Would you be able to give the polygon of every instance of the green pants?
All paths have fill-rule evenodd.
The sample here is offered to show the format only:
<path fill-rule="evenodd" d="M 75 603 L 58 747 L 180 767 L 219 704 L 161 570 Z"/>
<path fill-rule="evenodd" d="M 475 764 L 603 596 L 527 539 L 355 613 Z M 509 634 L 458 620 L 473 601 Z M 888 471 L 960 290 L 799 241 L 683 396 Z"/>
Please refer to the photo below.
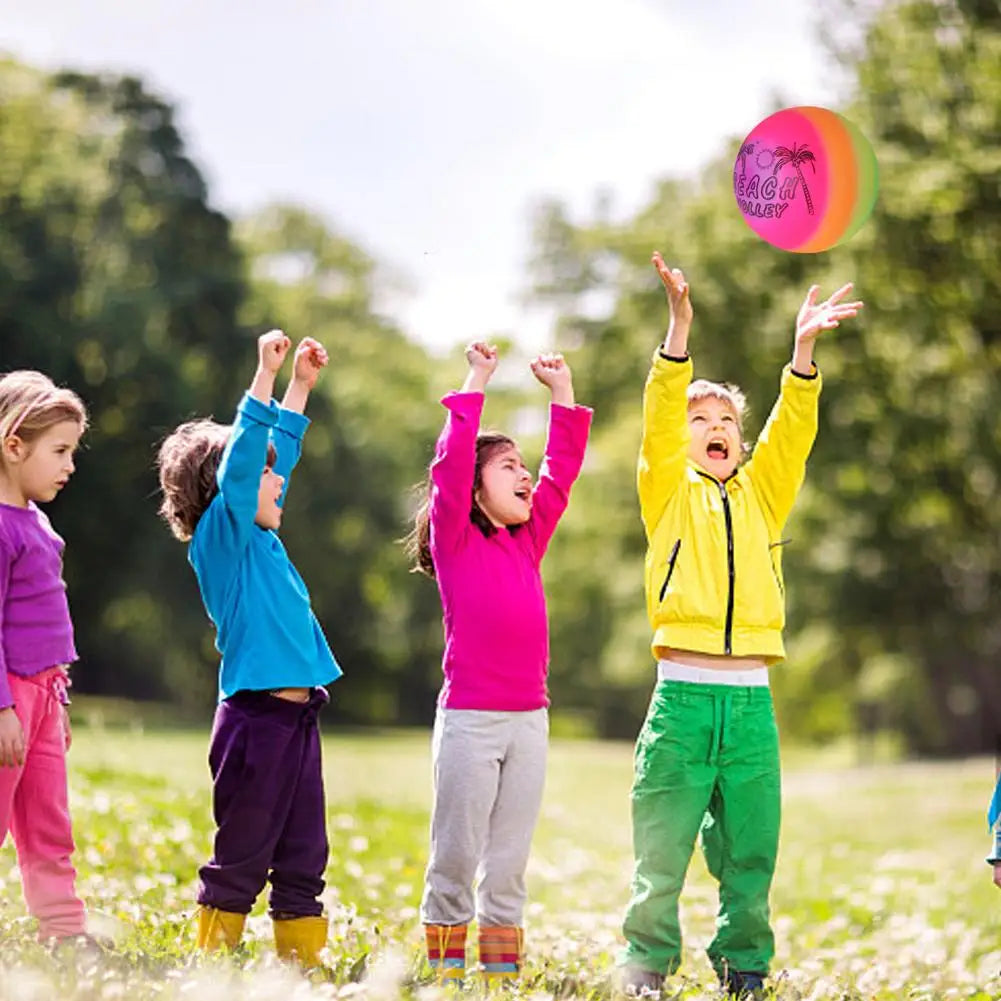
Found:
<path fill-rule="evenodd" d="M 620 962 L 659 973 L 673 973 L 680 965 L 682 944 L 677 903 L 699 831 L 708 868 L 720 885 L 716 934 L 707 952 L 715 969 L 767 973 L 774 951 L 768 899 L 776 859 L 780 818 L 780 781 L 778 736 L 769 688 L 662 681 L 656 687 L 635 751 L 635 777 L 631 796 L 635 863 L 631 897 L 623 927 L 627 945 Z"/>

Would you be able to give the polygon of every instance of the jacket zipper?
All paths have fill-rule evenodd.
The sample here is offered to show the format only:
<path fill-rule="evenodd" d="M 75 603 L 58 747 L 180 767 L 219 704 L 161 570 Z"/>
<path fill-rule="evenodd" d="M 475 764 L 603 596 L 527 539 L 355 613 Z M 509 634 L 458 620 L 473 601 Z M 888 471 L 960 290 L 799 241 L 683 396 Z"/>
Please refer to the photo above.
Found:
<path fill-rule="evenodd" d="M 735 577 L 734 548 L 732 520 L 728 496 L 724 483 L 718 483 L 723 503 L 725 521 L 727 536 L 727 552 L 729 589 L 726 616 L 724 642 L 725 655 L 732 656 L 732 630 L 735 596 Z"/>
<path fill-rule="evenodd" d="M 680 538 L 675 542 L 670 555 L 666 574 L 659 596 L 659 602 L 663 602 L 669 582 L 673 573 L 681 542 Z"/>
<path fill-rule="evenodd" d="M 727 657 L 732 655 L 732 631 L 735 595 L 735 572 L 733 530 L 730 506 L 725 484 L 708 474 L 699 473 L 705 478 L 716 484 L 719 489 L 723 505 L 727 540 L 728 595 L 724 637 L 724 653 Z"/>

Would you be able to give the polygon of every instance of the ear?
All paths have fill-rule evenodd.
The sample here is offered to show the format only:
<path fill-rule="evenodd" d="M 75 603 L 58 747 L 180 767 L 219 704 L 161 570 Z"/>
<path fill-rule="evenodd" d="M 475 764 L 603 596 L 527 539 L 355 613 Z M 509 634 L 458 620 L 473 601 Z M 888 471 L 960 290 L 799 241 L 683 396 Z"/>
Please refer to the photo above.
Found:
<path fill-rule="evenodd" d="M 27 454 L 27 448 L 26 444 L 17 434 L 7 436 L 3 441 L 1 451 L 3 460 L 13 464 L 17 464 L 23 461 Z"/>

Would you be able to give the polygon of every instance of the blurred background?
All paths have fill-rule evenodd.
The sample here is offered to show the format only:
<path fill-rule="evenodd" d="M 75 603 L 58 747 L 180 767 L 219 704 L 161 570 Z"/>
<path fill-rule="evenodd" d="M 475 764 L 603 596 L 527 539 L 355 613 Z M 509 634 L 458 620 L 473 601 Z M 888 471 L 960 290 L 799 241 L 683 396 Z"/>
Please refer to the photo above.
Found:
<path fill-rule="evenodd" d="M 255 336 L 272 325 L 323 340 L 333 359 L 307 410 L 314 422 L 289 495 L 282 535 L 346 674 L 334 689 L 338 721 L 359 726 L 429 724 L 440 677 L 441 614 L 434 583 L 411 574 L 400 546 L 443 414 L 435 400 L 464 377 L 463 342 L 489 336 L 505 348 L 504 371 L 488 394 L 487 422 L 517 434 L 532 465 L 540 456 L 546 394 L 525 377 L 532 353 L 556 347 L 572 361 L 578 398 L 596 409 L 587 465 L 544 565 L 552 624 L 551 686 L 555 732 L 633 738 L 654 680 L 642 591 L 643 540 L 634 489 L 641 385 L 668 313 L 648 257 L 656 247 L 691 280 L 696 318 L 691 342 L 698 375 L 739 382 L 751 401 L 750 437 L 766 418 L 791 348 L 795 312 L 811 282 L 829 292 L 852 278 L 867 309 L 817 349 L 825 380 L 820 433 L 785 548 L 789 661 L 771 673 L 786 739 L 938 756 L 994 752 L 1001 718 L 1001 420 L 1001 8 L 996 0 L 786 0 L 698 5 L 664 2 L 367 3 L 232 4 L 40 0 L 16 10 L 4 0 L 0 84 L 0 369 L 37 368 L 82 394 L 93 418 L 72 484 L 48 511 L 67 543 L 66 570 L 81 659 L 73 678 L 81 707 L 129 713 L 207 721 L 215 698 L 217 657 L 185 552 L 158 520 L 154 450 L 174 424 L 199 413 L 227 421 L 255 366 Z M 739 140 L 771 110 L 818 103 L 848 115 L 869 138 L 882 168 L 874 216 L 846 246 L 820 255 L 786 255 L 755 238 L 739 216 L 730 185 Z"/>

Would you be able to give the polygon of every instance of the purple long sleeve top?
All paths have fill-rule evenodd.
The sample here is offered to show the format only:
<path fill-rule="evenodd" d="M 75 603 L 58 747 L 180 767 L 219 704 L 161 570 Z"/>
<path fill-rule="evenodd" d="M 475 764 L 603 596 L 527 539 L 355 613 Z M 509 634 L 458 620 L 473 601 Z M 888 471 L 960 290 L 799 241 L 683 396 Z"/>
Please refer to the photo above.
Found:
<path fill-rule="evenodd" d="M 581 470 L 592 414 L 588 407 L 552 405 L 543 463 L 532 496 L 531 516 L 524 526 L 500 529 L 487 538 L 470 519 L 475 466 L 475 445 L 485 395 L 459 392 L 446 395 L 442 401 L 448 412 L 431 467 L 430 546 L 442 603 L 445 644 L 443 663 L 444 682 L 438 705 L 451 709 L 529 711 L 548 706 L 547 681 L 549 658 L 548 617 L 539 567 L 556 526 L 567 505 L 571 486 Z"/>
<path fill-rule="evenodd" d="M 32 502 L 25 508 L 0 503 L 0 709 L 13 705 L 8 673 L 29 677 L 53 666 L 68 664 L 77 659 L 65 585 L 62 575 L 64 542 L 52 527 L 46 515 Z"/>

